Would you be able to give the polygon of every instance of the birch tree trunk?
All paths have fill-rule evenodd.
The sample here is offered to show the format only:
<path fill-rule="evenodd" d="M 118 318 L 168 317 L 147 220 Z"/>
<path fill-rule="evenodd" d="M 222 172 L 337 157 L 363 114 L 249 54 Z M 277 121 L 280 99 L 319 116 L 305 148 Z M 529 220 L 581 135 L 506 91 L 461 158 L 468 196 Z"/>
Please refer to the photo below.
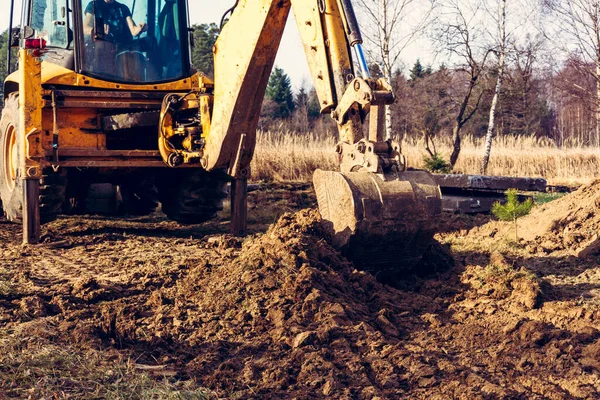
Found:
<path fill-rule="evenodd" d="M 392 81 L 392 63 L 390 51 L 390 30 L 388 26 L 388 0 L 380 0 L 380 4 L 379 9 L 381 14 L 380 17 L 380 43 L 382 56 L 384 77 L 391 85 Z M 391 138 L 392 134 L 392 117 L 391 108 L 389 105 L 385 105 L 385 139 L 387 140 Z"/>
<path fill-rule="evenodd" d="M 499 14 L 499 39 L 500 44 L 499 61 L 497 82 L 495 88 L 495 90 L 490 109 L 488 126 L 485 143 L 485 149 L 482 161 L 480 172 L 481 175 L 486 175 L 491 152 L 492 142 L 495 124 L 495 114 L 501 88 L 504 68 L 506 48 L 506 0 L 500 0 L 499 7 L 500 7 Z"/>

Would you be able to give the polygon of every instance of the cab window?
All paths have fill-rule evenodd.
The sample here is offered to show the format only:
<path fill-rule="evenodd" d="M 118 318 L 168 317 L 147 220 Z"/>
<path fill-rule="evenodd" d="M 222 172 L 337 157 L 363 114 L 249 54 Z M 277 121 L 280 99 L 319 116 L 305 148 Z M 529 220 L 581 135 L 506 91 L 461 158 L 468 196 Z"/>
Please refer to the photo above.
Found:
<path fill-rule="evenodd" d="M 66 0 L 33 0 L 31 7 L 31 21 L 30 25 L 36 32 L 37 37 L 45 39 L 48 47 L 54 47 L 67 48 L 70 44 L 69 30 L 67 24 L 67 4 Z"/>
<path fill-rule="evenodd" d="M 83 72 L 102 79 L 131 83 L 148 83 L 174 80 L 184 77 L 184 57 L 182 32 L 187 32 L 185 21 L 180 21 L 185 1 L 179 0 L 83 0 L 81 5 L 84 49 L 82 53 L 82 66 Z"/>

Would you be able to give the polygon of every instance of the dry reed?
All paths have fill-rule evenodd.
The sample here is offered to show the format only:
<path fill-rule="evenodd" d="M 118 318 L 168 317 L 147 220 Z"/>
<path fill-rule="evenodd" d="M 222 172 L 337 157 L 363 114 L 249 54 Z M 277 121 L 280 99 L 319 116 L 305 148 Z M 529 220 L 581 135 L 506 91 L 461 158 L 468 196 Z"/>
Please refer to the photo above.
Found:
<path fill-rule="evenodd" d="M 544 177 L 552 184 L 578 184 L 589 181 L 600 176 L 600 148 L 583 146 L 576 142 L 560 147 L 556 146 L 552 141 L 526 137 L 499 137 L 494 139 L 488 171 L 488 175 Z M 337 170 L 337 155 L 334 150 L 336 141 L 336 134 L 324 135 L 313 133 L 302 134 L 293 132 L 266 132 L 258 131 L 256 152 L 252 166 L 252 176 L 254 180 L 283 181 L 310 181 L 315 168 Z M 461 153 L 454 172 L 474 174 L 479 173 L 481 156 L 483 152 L 483 140 L 465 136 L 463 140 Z M 423 141 L 417 138 L 408 138 L 403 143 L 403 152 L 412 168 L 422 168 L 425 153 Z M 440 138 L 437 143 L 437 151 L 447 160 L 453 146 L 449 138 Z"/>

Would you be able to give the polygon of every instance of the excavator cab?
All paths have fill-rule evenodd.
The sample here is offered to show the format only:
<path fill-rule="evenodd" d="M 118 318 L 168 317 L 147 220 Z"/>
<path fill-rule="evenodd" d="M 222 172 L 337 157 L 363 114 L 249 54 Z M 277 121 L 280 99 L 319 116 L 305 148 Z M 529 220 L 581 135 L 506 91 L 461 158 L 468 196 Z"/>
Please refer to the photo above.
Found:
<path fill-rule="evenodd" d="M 29 26 L 34 30 L 37 37 L 45 40 L 48 50 L 43 58 L 84 75 L 107 81 L 136 84 L 147 84 L 180 80 L 190 75 L 188 44 L 188 28 L 186 12 L 187 2 L 182 0 L 74 0 L 33 0 L 27 5 L 30 9 L 26 11 L 30 16 Z"/>
<path fill-rule="evenodd" d="M 82 73 L 102 79 L 132 83 L 152 83 L 182 79 L 186 70 L 185 65 L 189 63 L 182 48 L 184 42 L 180 39 L 187 34 L 187 24 L 179 24 L 186 16 L 179 11 L 186 3 L 175 0 L 147 0 L 141 1 L 123 0 L 117 8 L 114 1 L 110 2 L 103 0 L 85 0 L 81 5 L 82 21 L 81 29 L 78 33 L 83 46 L 81 67 Z M 144 24 L 144 27 L 138 35 L 131 32 L 132 21 L 135 25 Z"/>

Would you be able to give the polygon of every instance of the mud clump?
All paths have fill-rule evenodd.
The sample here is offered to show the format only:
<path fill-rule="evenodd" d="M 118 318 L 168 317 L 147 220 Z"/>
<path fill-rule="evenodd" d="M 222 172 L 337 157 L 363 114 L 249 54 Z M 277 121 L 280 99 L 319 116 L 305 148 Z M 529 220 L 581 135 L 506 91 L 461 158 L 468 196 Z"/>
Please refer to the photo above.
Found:
<path fill-rule="evenodd" d="M 600 250 L 600 187 L 600 179 L 591 184 L 584 186 L 575 192 L 565 197 L 544 205 L 523 220 L 522 227 L 524 239 L 534 243 L 535 251 L 545 253 L 568 252 L 577 257 L 585 257 Z"/>
<path fill-rule="evenodd" d="M 45 317 L 48 313 L 48 305 L 41 297 L 37 296 L 28 296 L 20 300 L 19 305 L 21 313 L 25 316 L 33 318 Z"/>
<path fill-rule="evenodd" d="M 462 276 L 462 282 L 472 287 L 476 292 L 473 297 L 488 297 L 495 300 L 508 300 L 509 303 L 515 303 L 529 310 L 536 308 L 540 305 L 541 299 L 541 294 L 540 281 L 534 274 L 522 267 L 518 269 L 511 266 L 501 254 L 496 252 L 491 255 L 489 264 L 485 267 L 477 266 L 468 266 Z"/>

